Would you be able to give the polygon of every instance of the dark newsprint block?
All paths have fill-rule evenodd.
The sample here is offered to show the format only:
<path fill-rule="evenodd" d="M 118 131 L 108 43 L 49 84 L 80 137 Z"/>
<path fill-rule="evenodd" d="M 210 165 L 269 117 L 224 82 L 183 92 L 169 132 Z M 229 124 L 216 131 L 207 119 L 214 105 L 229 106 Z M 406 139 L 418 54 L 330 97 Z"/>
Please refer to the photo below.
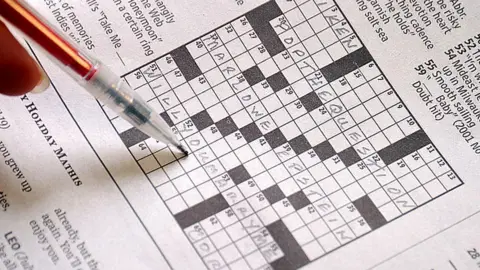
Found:
<path fill-rule="evenodd" d="M 175 215 L 175 218 L 182 229 L 184 229 L 213 215 L 228 208 L 229 207 L 228 203 L 222 195 L 223 194 L 219 194 L 198 204 Z"/>
<path fill-rule="evenodd" d="M 285 256 L 271 263 L 271 266 L 276 270 L 292 270 L 297 269 L 307 264 L 309 260 L 307 256 L 292 234 L 288 229 L 282 220 L 279 220 L 267 226 L 266 226 L 273 239 L 274 239 L 283 252 Z"/>
<path fill-rule="evenodd" d="M 364 196 L 358 199 L 353 202 L 354 205 L 361 215 L 365 220 L 372 230 L 374 230 L 386 224 L 387 222 L 385 218 L 378 209 L 367 194 Z"/>
<path fill-rule="evenodd" d="M 326 66 L 321 68 L 321 72 L 329 83 L 334 81 L 345 75 L 346 75 L 352 72 L 370 62 L 374 60 L 373 59 L 368 50 L 364 47 L 361 48 Z"/>
<path fill-rule="evenodd" d="M 378 151 L 379 155 L 386 165 L 388 165 L 430 144 L 431 141 L 423 130 L 420 130 Z"/>
<path fill-rule="evenodd" d="M 191 55 L 186 46 L 183 46 L 178 48 L 171 52 L 171 55 L 180 70 L 187 81 L 189 81 L 201 75 L 202 75 L 202 73 L 200 69 Z"/>
<path fill-rule="evenodd" d="M 142 132 L 136 128 L 132 128 L 120 134 L 120 137 L 126 146 L 128 148 L 150 138 L 150 137 Z"/>

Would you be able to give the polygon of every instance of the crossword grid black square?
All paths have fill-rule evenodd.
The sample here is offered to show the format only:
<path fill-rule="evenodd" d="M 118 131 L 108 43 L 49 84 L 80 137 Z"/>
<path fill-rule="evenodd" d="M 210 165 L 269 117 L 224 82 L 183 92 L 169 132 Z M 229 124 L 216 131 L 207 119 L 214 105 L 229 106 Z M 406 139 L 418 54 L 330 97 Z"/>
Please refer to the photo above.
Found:
<path fill-rule="evenodd" d="M 322 161 L 326 160 L 336 155 L 335 149 L 332 146 L 328 141 L 325 141 L 313 147 L 313 149 L 318 157 Z"/>
<path fill-rule="evenodd" d="M 126 75 L 125 80 L 160 113 L 191 152 L 187 158 L 133 128 L 106 108 L 104 110 L 123 141 L 147 176 L 209 269 L 297 269 L 372 231 L 463 184 L 453 171 L 409 112 L 391 86 L 340 10 L 332 0 L 307 0 L 266 2 L 244 15 Z"/>
<path fill-rule="evenodd" d="M 289 86 L 289 84 L 287 80 L 283 74 L 281 73 L 283 72 L 278 72 L 273 75 L 267 78 L 267 82 L 268 84 L 272 89 L 275 92 L 279 91 Z"/>
<path fill-rule="evenodd" d="M 323 105 L 320 99 L 316 93 L 314 92 L 312 92 L 300 98 L 300 100 L 307 111 L 308 112 L 310 112 L 318 108 Z"/>

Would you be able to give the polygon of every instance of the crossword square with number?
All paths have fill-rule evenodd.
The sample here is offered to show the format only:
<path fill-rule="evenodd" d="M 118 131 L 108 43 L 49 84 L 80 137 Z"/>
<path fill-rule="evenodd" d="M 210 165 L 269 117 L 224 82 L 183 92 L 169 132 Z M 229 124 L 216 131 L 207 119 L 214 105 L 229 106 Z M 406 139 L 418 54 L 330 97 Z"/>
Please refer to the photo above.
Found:
<path fill-rule="evenodd" d="M 407 109 L 334 1 L 330 0 L 269 1 L 238 18 L 126 75 L 124 80 L 155 108 L 176 133 L 190 152 L 188 158 L 145 135 L 104 107 L 104 111 L 121 138 L 148 178 L 205 264 L 208 269 L 297 269 L 374 230 L 463 184 Z"/>

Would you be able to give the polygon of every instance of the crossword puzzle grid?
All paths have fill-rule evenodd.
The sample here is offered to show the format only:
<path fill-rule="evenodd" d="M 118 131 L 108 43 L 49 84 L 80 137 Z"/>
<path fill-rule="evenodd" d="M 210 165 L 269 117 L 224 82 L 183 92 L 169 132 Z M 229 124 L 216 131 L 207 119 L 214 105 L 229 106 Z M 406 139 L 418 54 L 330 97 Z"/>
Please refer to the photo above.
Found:
<path fill-rule="evenodd" d="M 319 0 L 270 1 L 206 35 L 165 55 L 125 76 L 126 81 L 161 114 L 191 151 L 187 158 L 143 134 L 104 107 L 105 112 L 129 149 L 209 269 L 296 269 L 422 205 L 462 184 L 405 107 L 333 1 Z"/>

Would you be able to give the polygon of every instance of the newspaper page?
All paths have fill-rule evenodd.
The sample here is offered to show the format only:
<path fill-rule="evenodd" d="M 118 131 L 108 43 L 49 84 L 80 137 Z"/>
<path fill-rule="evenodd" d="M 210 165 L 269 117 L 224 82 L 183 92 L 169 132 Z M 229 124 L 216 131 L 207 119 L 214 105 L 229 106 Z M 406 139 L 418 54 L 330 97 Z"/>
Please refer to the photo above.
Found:
<path fill-rule="evenodd" d="M 191 152 L 187 157 L 139 132 L 85 92 L 33 44 L 24 44 L 50 77 L 52 85 L 45 93 L 0 98 L 0 270 L 55 269 L 343 269 L 480 269 L 479 197 L 480 105 L 480 2 L 472 0 L 162 0 L 43 0 L 29 2 L 65 35 L 107 64 L 157 110 Z"/>

